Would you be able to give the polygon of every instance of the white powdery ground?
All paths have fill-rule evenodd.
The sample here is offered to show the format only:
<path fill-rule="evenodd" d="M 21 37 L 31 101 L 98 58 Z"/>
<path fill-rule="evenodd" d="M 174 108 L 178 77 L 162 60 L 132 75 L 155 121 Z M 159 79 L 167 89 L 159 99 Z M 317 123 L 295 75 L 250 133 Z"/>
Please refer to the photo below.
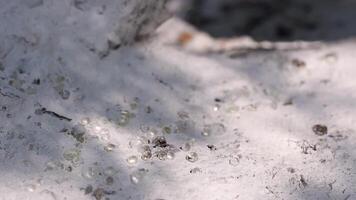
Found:
<path fill-rule="evenodd" d="M 303 50 L 296 52 L 252 52 L 244 56 L 232 58 L 222 54 L 195 54 L 167 44 L 166 33 L 179 24 L 174 23 L 161 28 L 159 35 L 149 43 L 118 49 L 103 57 L 71 35 L 59 35 L 71 42 L 57 43 L 58 38 L 34 45 L 38 39 L 29 35 L 14 36 L 2 41 L 1 101 L 0 170 L 0 198 L 7 199 L 218 199 L 355 199 L 355 141 L 354 118 L 355 109 L 354 58 L 355 44 L 351 42 L 332 45 L 316 50 Z M 157 135 L 164 135 L 174 154 L 174 159 L 159 160 L 155 155 L 146 161 L 142 160 L 137 142 L 151 137 L 147 128 L 156 129 Z M 327 125 L 328 131 L 327 135 L 317 136 L 311 129 L 316 124 Z M 148 144 L 154 153 L 168 149 Z M 205 126 L 215 124 L 209 134 L 202 134 Z M 190 152 L 197 152 L 198 160 L 193 158 L 185 159 Z M 139 157 L 138 162 L 126 160 L 132 156 Z M 42 34 L 50 36 L 44 28 Z M 134 175 L 134 181 L 130 180 L 130 175 Z M 186 143 L 191 146 L 188 151 Z"/>

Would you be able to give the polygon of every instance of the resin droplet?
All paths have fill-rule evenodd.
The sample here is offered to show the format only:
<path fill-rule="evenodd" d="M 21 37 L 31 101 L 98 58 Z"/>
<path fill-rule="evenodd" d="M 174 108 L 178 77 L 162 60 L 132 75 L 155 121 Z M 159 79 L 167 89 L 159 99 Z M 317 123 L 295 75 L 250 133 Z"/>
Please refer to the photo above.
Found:
<path fill-rule="evenodd" d="M 175 156 L 174 152 L 169 151 L 168 153 L 167 151 L 167 159 L 172 160 L 173 160 Z"/>
<path fill-rule="evenodd" d="M 189 151 L 191 148 L 191 144 L 187 142 L 188 143 L 186 143 L 182 146 L 179 148 L 184 151 Z"/>
<path fill-rule="evenodd" d="M 104 149 L 105 151 L 110 152 L 114 150 L 116 146 L 116 145 L 110 143 L 104 147 Z"/>
<path fill-rule="evenodd" d="M 130 176 L 130 181 L 134 184 L 139 184 L 147 173 L 148 171 L 148 170 L 141 168 L 142 169 L 138 169 L 138 170 L 133 172 Z"/>
<path fill-rule="evenodd" d="M 238 165 L 240 161 L 239 162 L 239 158 L 235 157 L 233 159 L 232 157 L 229 161 L 229 164 L 232 166 L 237 166 Z"/>
<path fill-rule="evenodd" d="M 166 151 L 160 151 L 156 152 L 156 155 L 159 160 L 166 160 L 167 156 L 167 155 Z"/>
<path fill-rule="evenodd" d="M 91 179 L 96 176 L 96 172 L 94 168 L 90 167 L 88 168 L 86 168 L 82 170 L 82 175 L 84 178 Z"/>
<path fill-rule="evenodd" d="M 207 136 L 216 136 L 224 134 L 226 130 L 225 126 L 221 123 L 214 123 L 206 125 L 205 125 L 203 129 L 202 135 Z"/>
<path fill-rule="evenodd" d="M 195 152 L 191 152 L 186 156 L 186 160 L 190 162 L 196 162 L 198 159 L 198 154 Z"/>
<path fill-rule="evenodd" d="M 127 163 L 132 165 L 137 163 L 138 161 L 138 160 L 137 156 L 132 156 L 128 157 L 126 161 L 127 161 Z"/>
<path fill-rule="evenodd" d="M 85 126 L 86 124 L 87 126 L 90 122 L 90 119 L 88 118 L 83 118 L 80 123 Z"/>
<path fill-rule="evenodd" d="M 36 185 L 32 184 L 30 184 L 26 186 L 26 190 L 30 192 L 34 192 L 36 189 Z"/>

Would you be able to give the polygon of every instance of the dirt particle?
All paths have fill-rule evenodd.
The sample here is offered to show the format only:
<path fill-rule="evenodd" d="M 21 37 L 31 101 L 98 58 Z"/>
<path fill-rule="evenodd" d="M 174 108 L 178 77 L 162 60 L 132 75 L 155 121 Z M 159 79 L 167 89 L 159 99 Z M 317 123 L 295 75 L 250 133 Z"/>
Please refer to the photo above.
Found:
<path fill-rule="evenodd" d="M 328 130 L 327 126 L 319 124 L 317 124 L 313 126 L 312 129 L 315 134 L 319 136 L 322 136 L 327 134 Z"/>
<path fill-rule="evenodd" d="M 215 145 L 214 145 L 207 145 L 208 148 L 212 151 L 218 150 L 217 149 Z"/>
<path fill-rule="evenodd" d="M 305 61 L 298 59 L 292 59 L 291 64 L 292 62 L 292 65 L 298 68 L 304 68 L 306 65 Z"/>
<path fill-rule="evenodd" d="M 85 195 L 90 194 L 93 190 L 93 189 L 92 185 L 89 185 L 85 188 L 84 193 Z"/>
<path fill-rule="evenodd" d="M 39 85 L 40 85 L 40 79 L 38 78 L 39 79 L 34 79 L 32 83 L 32 84 Z"/>
<path fill-rule="evenodd" d="M 286 169 L 288 170 L 287 171 L 290 173 L 295 173 L 295 169 L 291 167 L 290 167 Z"/>
<path fill-rule="evenodd" d="M 195 152 L 191 152 L 187 155 L 186 156 L 186 160 L 190 162 L 196 162 L 198 159 L 198 154 Z"/>
<path fill-rule="evenodd" d="M 300 186 L 305 187 L 308 185 L 303 175 L 300 175 Z"/>

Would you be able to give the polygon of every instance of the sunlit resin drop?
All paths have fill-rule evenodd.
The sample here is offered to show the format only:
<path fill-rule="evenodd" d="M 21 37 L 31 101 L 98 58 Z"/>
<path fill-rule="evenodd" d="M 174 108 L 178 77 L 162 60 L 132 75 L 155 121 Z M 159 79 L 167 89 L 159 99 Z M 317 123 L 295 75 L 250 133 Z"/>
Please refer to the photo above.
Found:
<path fill-rule="evenodd" d="M 137 163 L 138 161 L 138 160 L 137 156 L 132 156 L 128 157 L 126 161 L 127 161 L 128 164 L 132 165 Z"/>
<path fill-rule="evenodd" d="M 157 158 L 160 160 L 166 160 L 167 156 L 167 153 L 164 151 L 161 151 L 157 152 Z"/>
<path fill-rule="evenodd" d="M 172 160 L 176 157 L 175 156 L 174 152 L 169 151 L 168 153 L 167 151 L 167 159 Z"/>
<path fill-rule="evenodd" d="M 88 125 L 90 123 L 90 119 L 88 118 L 84 118 L 79 122 L 83 125 Z"/>
<path fill-rule="evenodd" d="M 213 124 L 208 124 L 204 126 L 202 133 L 203 136 L 216 136 L 224 134 L 226 130 L 225 126 L 221 123 L 211 123 Z"/>
<path fill-rule="evenodd" d="M 135 183 L 135 185 L 140 183 L 146 174 L 147 174 L 148 170 L 142 168 L 140 169 L 139 169 L 133 172 L 130 176 L 130 180 L 134 185 Z"/>
<path fill-rule="evenodd" d="M 198 159 L 198 154 L 195 152 L 191 152 L 186 156 L 186 160 L 190 162 L 196 162 Z"/>
<path fill-rule="evenodd" d="M 181 150 L 185 151 L 189 151 L 191 148 L 191 144 L 187 142 L 188 143 L 186 143 L 181 146 Z"/>
<path fill-rule="evenodd" d="M 108 144 L 104 147 L 104 149 L 105 151 L 110 152 L 114 150 L 116 146 L 116 145 L 110 143 Z"/>
<path fill-rule="evenodd" d="M 240 161 L 239 162 L 239 158 L 235 157 L 233 159 L 232 157 L 229 161 L 229 164 L 232 166 L 237 166 L 238 165 Z"/>
<path fill-rule="evenodd" d="M 86 168 L 85 167 L 82 171 L 82 176 L 85 178 L 89 179 L 93 179 L 96 175 L 96 170 L 94 168 L 90 167 Z"/>
<path fill-rule="evenodd" d="M 30 185 L 26 185 L 26 190 L 30 192 L 34 192 L 36 189 L 36 185 L 32 184 L 28 184 Z"/>

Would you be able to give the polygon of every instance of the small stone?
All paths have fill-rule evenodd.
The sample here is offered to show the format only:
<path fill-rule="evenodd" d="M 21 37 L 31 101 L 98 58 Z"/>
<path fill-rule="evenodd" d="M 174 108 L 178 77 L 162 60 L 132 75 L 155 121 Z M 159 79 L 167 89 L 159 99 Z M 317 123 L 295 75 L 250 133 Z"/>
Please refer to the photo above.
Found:
<path fill-rule="evenodd" d="M 138 161 L 138 160 L 137 156 L 131 156 L 126 159 L 126 160 L 128 164 L 133 165 L 137 163 Z"/>
<path fill-rule="evenodd" d="M 186 160 L 190 162 L 196 162 L 198 159 L 198 154 L 195 152 L 191 152 L 186 156 Z"/>
<path fill-rule="evenodd" d="M 316 126 L 315 124 L 312 128 L 313 131 L 316 135 L 321 136 L 326 135 L 328 131 L 327 126 L 318 124 Z"/>

